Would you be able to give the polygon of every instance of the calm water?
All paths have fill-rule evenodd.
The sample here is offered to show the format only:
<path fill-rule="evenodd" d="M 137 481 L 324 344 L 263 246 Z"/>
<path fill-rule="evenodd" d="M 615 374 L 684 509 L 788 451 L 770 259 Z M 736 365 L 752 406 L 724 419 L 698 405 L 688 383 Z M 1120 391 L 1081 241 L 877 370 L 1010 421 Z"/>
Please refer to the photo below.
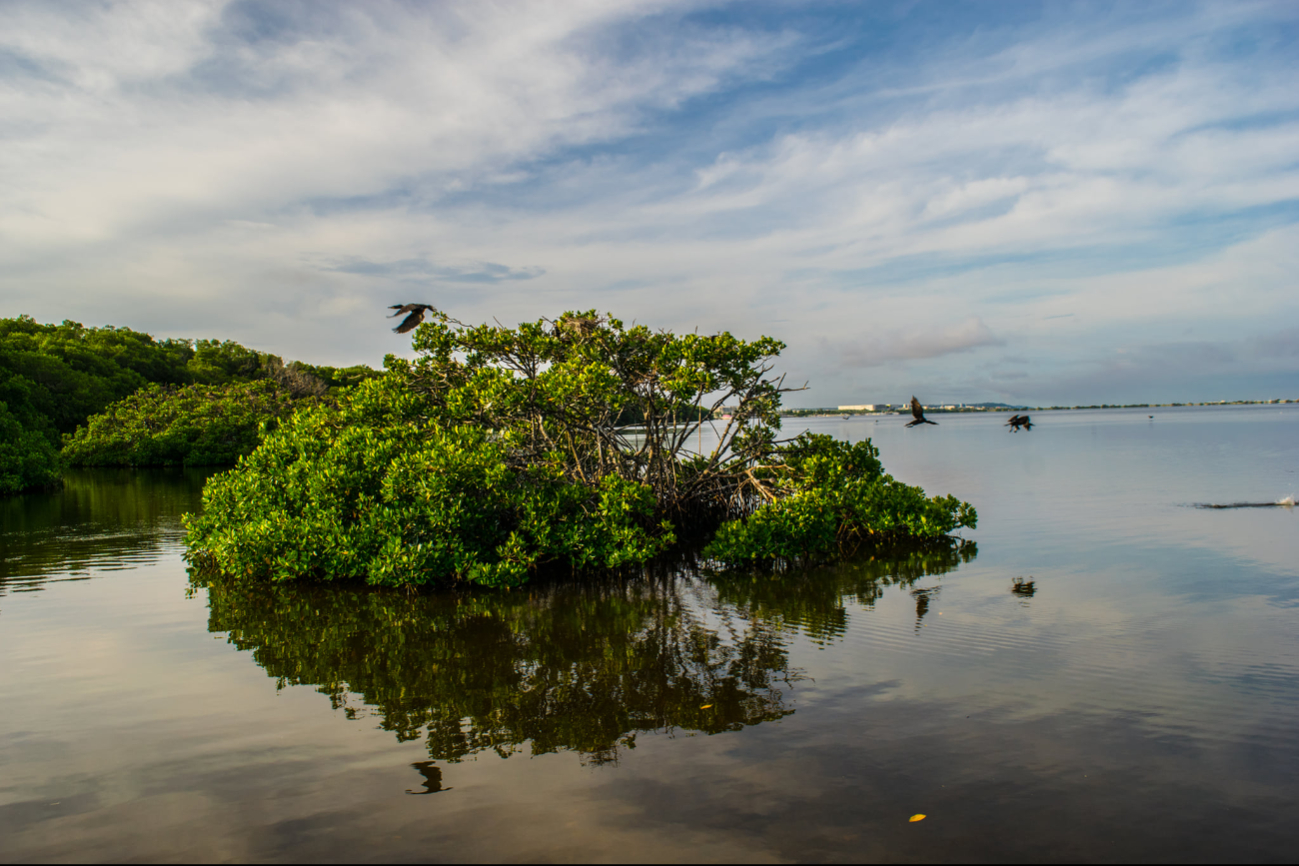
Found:
<path fill-rule="evenodd" d="M 197 506 L 201 474 L 94 472 L 73 477 L 62 494 L 0 499 L 0 860 L 24 860 L 1120 860 L 1295 860 L 1299 841 L 1299 516 L 1293 508 L 1202 509 L 1193 505 L 1276 501 L 1299 492 L 1299 406 L 1166 410 L 1039 413 L 1033 432 L 1008 434 L 997 417 L 935 416 L 941 426 L 903 430 L 904 418 L 813 421 L 814 429 L 855 440 L 870 435 L 896 477 L 975 502 L 982 520 L 970 547 L 898 561 L 864 561 L 781 578 L 656 576 L 631 584 L 587 584 L 510 593 L 425 596 L 312 589 L 191 589 L 181 557 L 179 514 Z"/>

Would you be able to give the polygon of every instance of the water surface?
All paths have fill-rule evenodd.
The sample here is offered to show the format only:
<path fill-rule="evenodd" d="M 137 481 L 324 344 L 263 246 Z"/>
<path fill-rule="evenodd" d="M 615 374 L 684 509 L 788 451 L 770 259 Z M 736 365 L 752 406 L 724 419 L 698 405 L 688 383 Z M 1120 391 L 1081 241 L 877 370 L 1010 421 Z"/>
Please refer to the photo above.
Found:
<path fill-rule="evenodd" d="M 896 477 L 974 502 L 981 516 L 972 544 L 791 574 L 709 576 L 664 570 L 633 582 L 589 581 L 509 592 L 418 595 L 309 587 L 191 587 L 181 557 L 179 514 L 196 507 L 202 474 L 90 472 L 72 476 L 64 492 L 0 500 L 0 859 L 15 860 L 1001 860 L 1294 860 L 1299 743 L 1299 517 L 1292 508 L 1205 509 L 1195 505 L 1276 502 L 1299 491 L 1299 406 L 1037 413 L 1033 431 L 1010 434 L 996 416 L 934 415 L 940 426 L 904 430 L 902 417 L 812 420 L 811 428 L 850 439 L 872 436 Z"/>

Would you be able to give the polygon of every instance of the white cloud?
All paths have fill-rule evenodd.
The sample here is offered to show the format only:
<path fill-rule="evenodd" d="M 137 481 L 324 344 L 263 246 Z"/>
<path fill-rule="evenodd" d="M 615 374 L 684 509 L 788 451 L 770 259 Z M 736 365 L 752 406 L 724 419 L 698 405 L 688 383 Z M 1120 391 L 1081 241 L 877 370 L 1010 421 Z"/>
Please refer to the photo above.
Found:
<path fill-rule="evenodd" d="M 641 51 L 620 64 L 586 49 L 587 32 L 654 10 L 650 3 L 430 7 L 444 14 L 420 17 L 397 5 L 344 7 L 338 27 L 271 45 L 222 46 L 219 29 L 195 40 L 195 31 L 216 27 L 217 15 L 191 16 L 182 32 L 161 32 L 154 7 L 114 6 L 99 15 L 60 22 L 57 8 L 31 14 L 7 47 L 63 76 L 59 82 L 11 82 L 0 104 L 18 130 L 0 160 L 10 193 L 0 215 L 0 227 L 29 251 L 114 239 L 174 224 L 179 219 L 245 218 L 307 200 L 377 195 L 411 184 L 422 198 L 501 177 L 506 166 L 541 156 L 562 145 L 605 141 L 634 127 L 641 108 L 670 106 L 759 61 L 765 45 L 742 34 Z M 96 47 L 106 38 L 116 47 L 105 56 Z M 130 64 L 120 58 L 155 57 Z M 229 3 L 226 18 L 241 8 Z"/>
<path fill-rule="evenodd" d="M 843 364 L 853 367 L 873 367 L 892 361 L 926 359 L 970 351 L 977 348 L 1004 345 L 1005 341 L 994 334 L 980 318 L 974 317 L 947 328 L 931 328 L 905 333 L 876 333 L 869 329 L 843 350 Z"/>
<path fill-rule="evenodd" d="M 516 320 L 596 305 L 661 326 L 773 333 L 788 340 L 791 377 L 825 383 L 814 402 L 847 380 L 836 352 L 867 332 L 882 338 L 853 358 L 894 391 L 919 379 L 958 388 L 983 387 L 949 354 L 1012 339 L 1042 370 L 1006 369 L 1024 385 L 1127 344 L 1143 329 L 1154 343 L 1179 340 L 1175 328 L 1199 328 L 1196 340 L 1225 341 L 1294 309 L 1295 203 L 1299 198 L 1299 91 L 1285 53 L 1233 54 L 1212 48 L 1218 33 L 1287 13 L 1282 6 L 1181 7 L 1170 17 L 1100 17 L 954 37 L 905 67 L 864 56 L 860 67 L 796 84 L 811 38 L 788 28 L 698 22 L 687 3 L 293 5 L 193 4 L 12 5 L 0 47 L 21 62 L 0 73 L 0 314 L 107 321 L 182 335 L 230 337 L 319 362 L 373 361 L 397 347 L 384 327 L 359 328 L 358 311 L 413 299 L 451 306 L 460 318 Z"/>

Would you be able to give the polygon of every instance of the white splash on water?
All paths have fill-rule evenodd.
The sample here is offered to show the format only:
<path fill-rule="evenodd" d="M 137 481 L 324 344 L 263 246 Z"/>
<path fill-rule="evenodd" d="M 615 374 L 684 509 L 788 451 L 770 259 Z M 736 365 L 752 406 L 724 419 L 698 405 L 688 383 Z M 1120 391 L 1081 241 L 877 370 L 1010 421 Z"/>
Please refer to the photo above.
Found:
<path fill-rule="evenodd" d="M 1295 497 L 1293 493 L 1274 502 L 1239 502 L 1219 504 L 1213 503 L 1194 503 L 1192 507 L 1219 510 L 1228 509 L 1259 508 L 1278 507 L 1292 508 L 1296 505 Z"/>

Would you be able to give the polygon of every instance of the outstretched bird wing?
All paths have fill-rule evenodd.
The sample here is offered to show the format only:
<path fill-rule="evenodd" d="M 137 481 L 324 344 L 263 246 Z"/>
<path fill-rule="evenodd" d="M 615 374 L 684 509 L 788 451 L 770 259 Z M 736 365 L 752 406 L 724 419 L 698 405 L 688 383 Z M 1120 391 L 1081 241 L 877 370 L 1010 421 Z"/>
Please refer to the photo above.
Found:
<path fill-rule="evenodd" d="M 910 406 L 912 415 L 917 421 L 924 420 L 923 409 L 914 394 L 911 399 Z"/>
<path fill-rule="evenodd" d="M 396 333 L 403 334 L 412 330 L 422 322 L 424 317 L 424 310 L 417 309 L 412 312 L 398 325 L 392 330 Z"/>

